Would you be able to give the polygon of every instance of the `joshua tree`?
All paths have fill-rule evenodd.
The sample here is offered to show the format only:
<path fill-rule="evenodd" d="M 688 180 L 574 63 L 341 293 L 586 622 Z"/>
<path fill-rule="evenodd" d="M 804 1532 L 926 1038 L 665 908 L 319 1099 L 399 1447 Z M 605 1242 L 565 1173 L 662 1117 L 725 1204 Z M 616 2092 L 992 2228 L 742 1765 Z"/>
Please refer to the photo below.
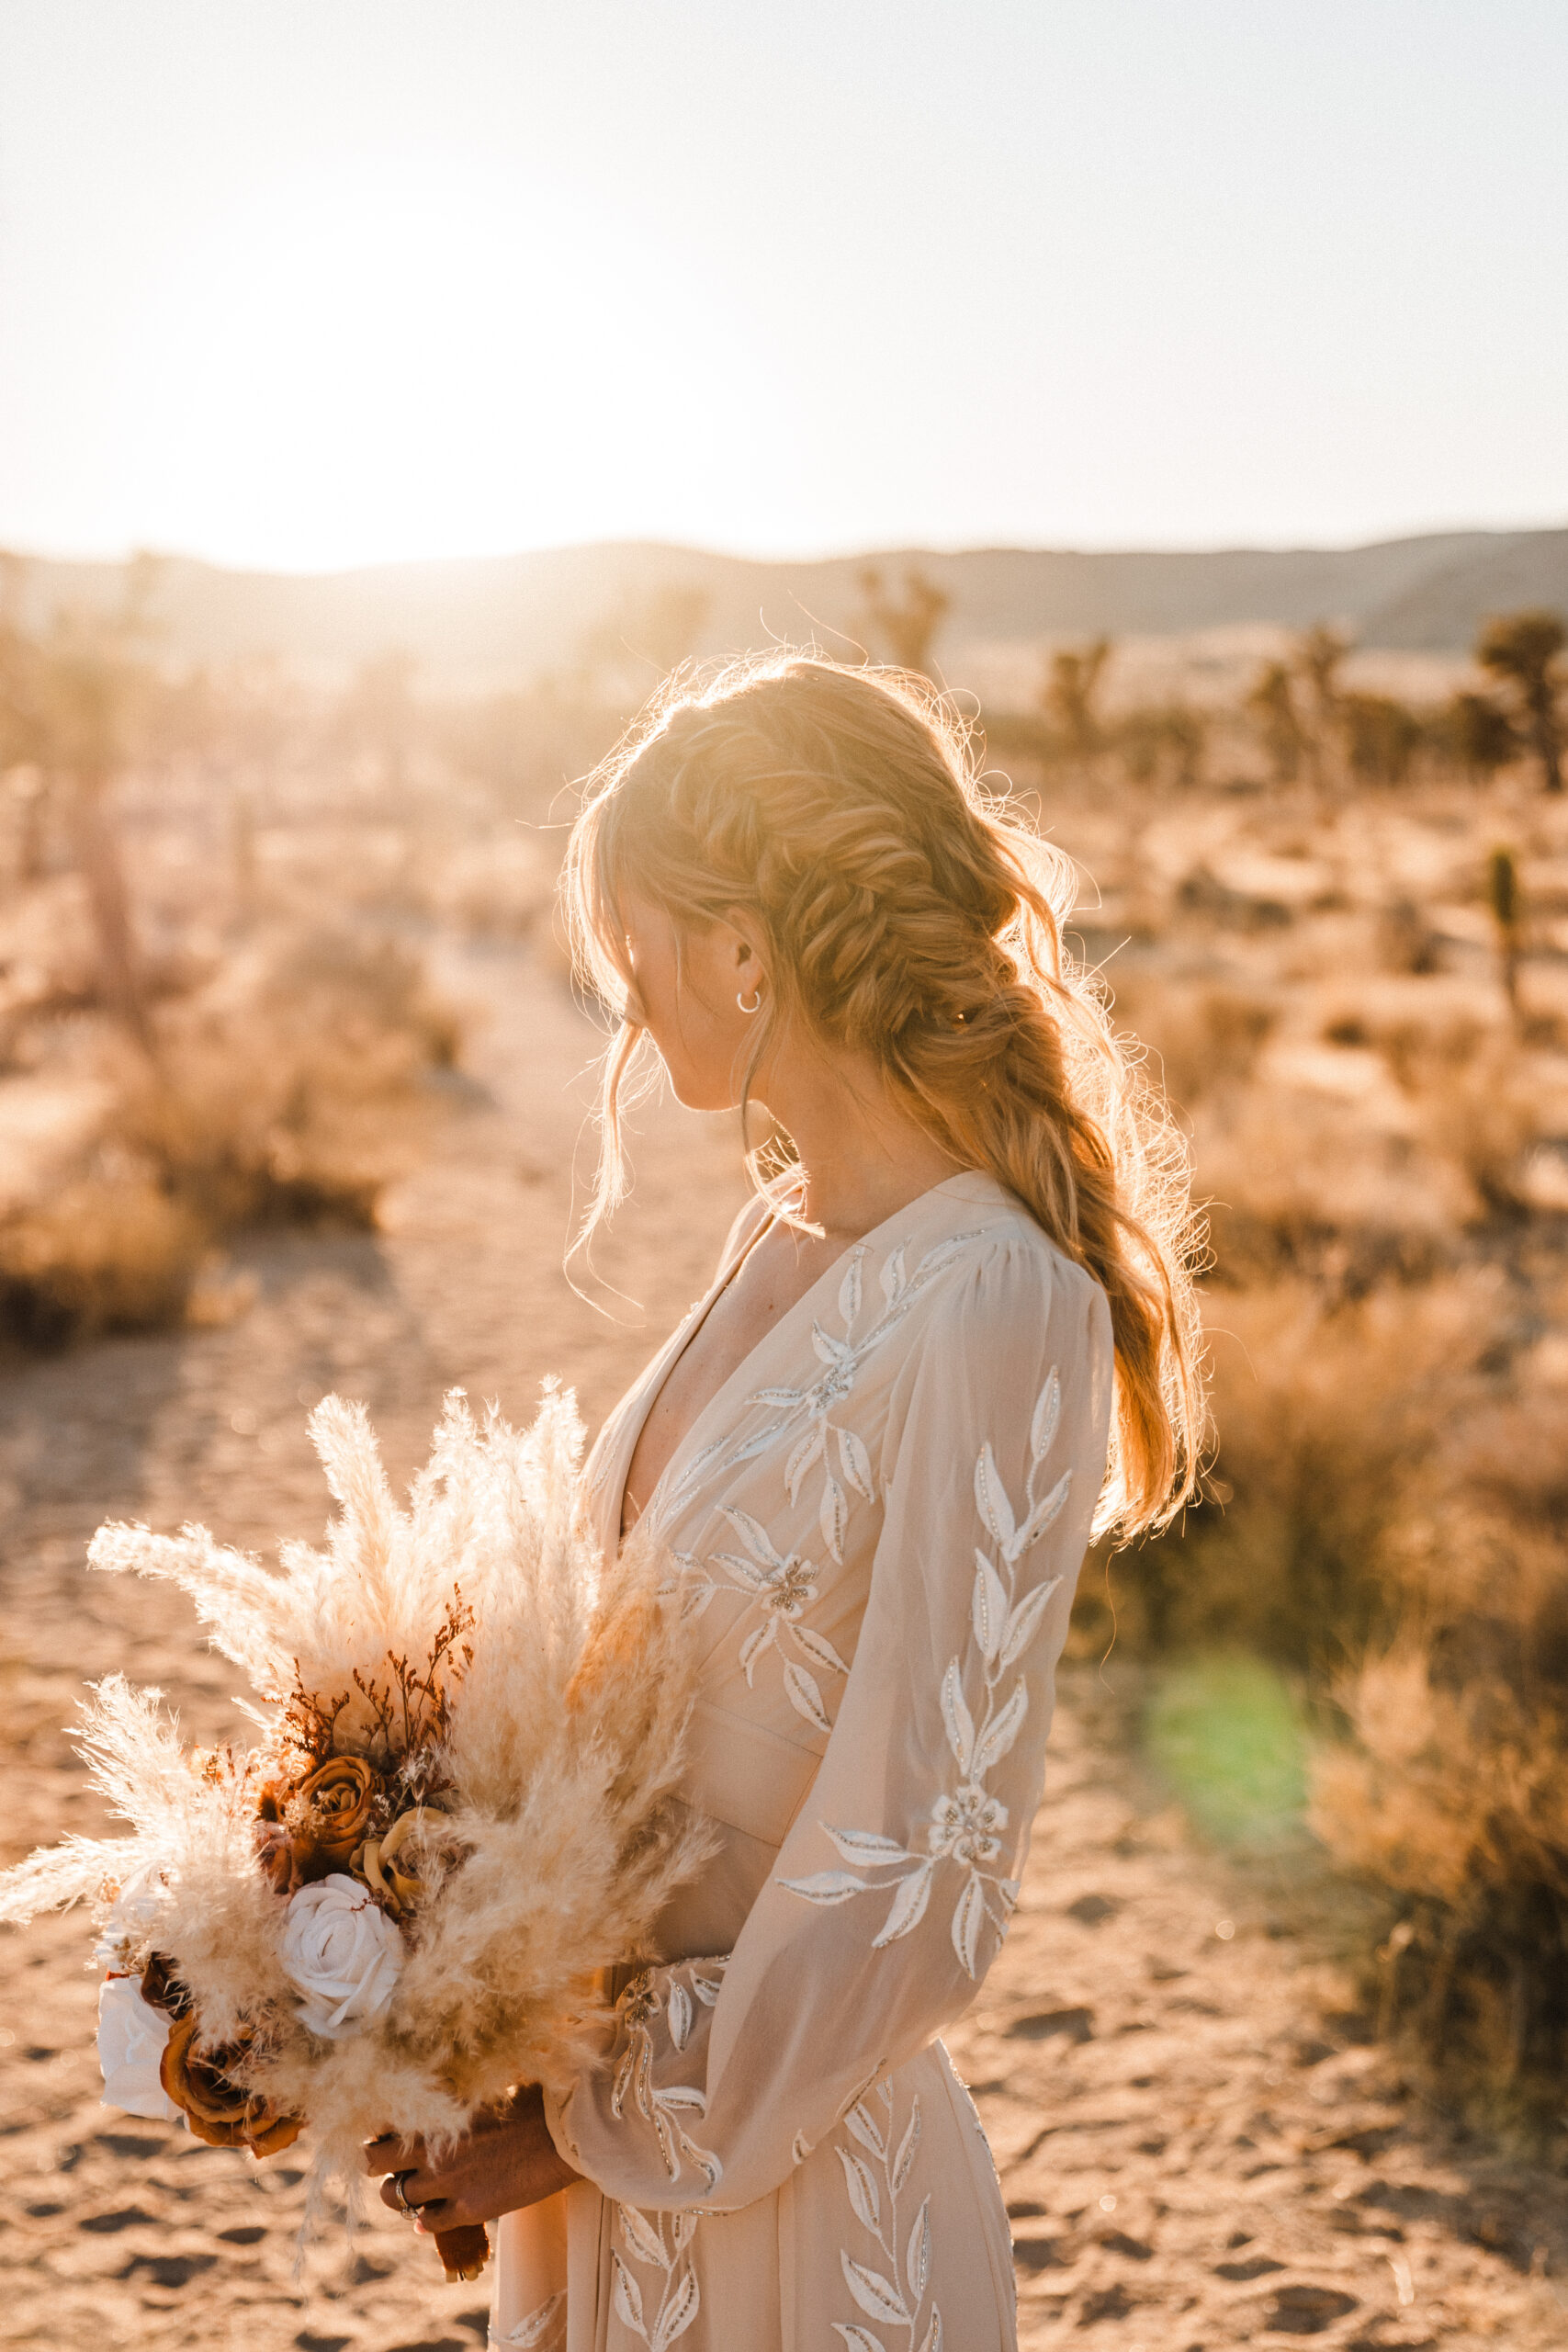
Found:
<path fill-rule="evenodd" d="M 1350 649 L 1349 639 L 1325 623 L 1317 623 L 1299 639 L 1295 651 L 1296 667 L 1308 685 L 1314 707 L 1314 729 L 1307 740 L 1315 784 L 1320 790 L 1326 780 L 1326 756 L 1337 717 L 1341 698 L 1337 673 Z"/>
<path fill-rule="evenodd" d="M 905 670 L 930 675 L 931 645 L 937 630 L 951 605 L 951 597 L 916 565 L 905 569 L 902 601 L 892 601 L 880 569 L 869 566 L 861 572 L 859 584 L 864 603 L 864 620 L 870 633 L 886 641 L 895 662 Z"/>
<path fill-rule="evenodd" d="M 70 775 L 72 813 L 78 865 L 87 889 L 97 940 L 100 982 L 106 999 L 148 1053 L 153 1049 L 143 981 L 134 938 L 127 881 L 118 838 L 107 805 L 110 787 L 127 755 L 130 715 L 141 681 L 120 644 L 87 638 L 57 645 L 49 661 L 49 678 L 56 729 L 54 751 Z"/>
<path fill-rule="evenodd" d="M 1191 788 L 1200 782 L 1208 736 L 1208 722 L 1203 713 L 1179 700 L 1163 706 L 1139 707 L 1128 713 L 1116 729 L 1116 741 L 1130 776 L 1138 783 L 1147 783 L 1166 774 L 1178 787 Z"/>
<path fill-rule="evenodd" d="M 1540 763 L 1546 789 L 1555 794 L 1562 789 L 1562 734 L 1557 698 L 1566 683 L 1561 658 L 1568 637 L 1562 618 L 1554 612 L 1537 609 L 1499 616 L 1486 623 L 1476 644 L 1476 657 L 1482 666 L 1510 685 L 1517 700 L 1529 739 Z"/>
<path fill-rule="evenodd" d="M 131 715 L 146 681 L 131 651 L 149 583 L 145 566 L 132 566 L 125 607 L 107 624 L 58 619 L 49 634 L 38 638 L 9 623 L 0 628 L 0 728 L 10 754 L 36 767 L 47 790 L 63 787 L 80 872 L 85 885 L 96 938 L 99 985 L 103 997 L 149 1053 L 152 1040 L 133 933 L 122 857 L 107 806 L 109 789 L 127 754 Z"/>
<path fill-rule="evenodd" d="M 1111 650 L 1111 639 L 1101 637 L 1084 649 L 1061 649 L 1053 654 L 1039 699 L 1052 728 L 1056 749 L 1079 762 L 1088 761 L 1104 741 L 1104 730 L 1097 707 L 1100 684 Z"/>
<path fill-rule="evenodd" d="M 1497 846 L 1490 854 L 1487 870 L 1487 898 L 1497 933 L 1500 978 L 1515 1020 L 1518 1016 L 1517 971 L 1522 925 L 1522 902 L 1516 861 L 1512 851 L 1506 846 Z"/>
<path fill-rule="evenodd" d="M 1392 696 L 1354 693 L 1338 696 L 1337 707 L 1351 773 L 1361 782 L 1395 785 L 1404 781 L 1422 734 L 1421 723 L 1408 707 Z"/>
<path fill-rule="evenodd" d="M 1507 712 L 1487 695 L 1462 690 L 1452 695 L 1442 715 L 1442 731 L 1451 753 L 1472 783 L 1489 783 L 1496 771 L 1516 757 L 1521 746 L 1517 732 Z"/>
<path fill-rule="evenodd" d="M 1308 739 L 1293 695 L 1292 672 L 1285 662 L 1275 661 L 1265 664 L 1246 698 L 1246 709 L 1259 729 L 1277 784 L 1290 784 L 1296 778 Z"/>

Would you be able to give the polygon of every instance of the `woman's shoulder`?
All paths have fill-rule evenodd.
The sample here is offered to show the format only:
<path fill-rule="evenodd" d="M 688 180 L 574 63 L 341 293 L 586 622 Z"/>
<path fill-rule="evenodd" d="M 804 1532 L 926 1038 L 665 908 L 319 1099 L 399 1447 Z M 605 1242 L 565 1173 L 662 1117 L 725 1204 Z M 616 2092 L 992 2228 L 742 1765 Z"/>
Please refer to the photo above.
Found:
<path fill-rule="evenodd" d="M 934 1272 L 907 1324 L 904 1357 L 894 1384 L 895 1428 L 900 1434 L 913 1425 L 942 1442 L 1005 1442 L 1005 1432 L 1029 1428 L 1047 1393 L 1063 1399 L 1062 1442 L 1097 1492 L 1103 1469 L 1105 1419 L 1111 1388 L 1113 1345 L 1109 1306 L 1100 1284 L 1048 1236 L 1021 1200 L 987 1173 L 966 1174 L 948 1181 L 931 1210 L 921 1262 Z"/>
<path fill-rule="evenodd" d="M 1109 1332 L 1109 1311 L 1100 1284 L 1045 1232 L 1023 1202 L 987 1170 L 966 1170 L 938 1188 L 953 1213 L 953 1271 L 958 1278 L 945 1290 L 953 1305 L 983 1324 L 1013 1325 L 1021 1316 L 1032 1319 L 1043 1311 L 1094 1332 L 1102 1321 Z"/>

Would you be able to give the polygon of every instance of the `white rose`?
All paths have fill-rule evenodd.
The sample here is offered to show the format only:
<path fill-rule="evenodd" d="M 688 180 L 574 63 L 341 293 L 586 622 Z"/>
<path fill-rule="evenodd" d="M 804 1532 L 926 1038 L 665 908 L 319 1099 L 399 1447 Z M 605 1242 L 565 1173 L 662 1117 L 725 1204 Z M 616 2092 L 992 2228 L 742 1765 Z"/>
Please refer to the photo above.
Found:
<path fill-rule="evenodd" d="M 167 2014 L 144 2001 L 136 1977 L 112 1976 L 104 1981 L 99 1993 L 97 2046 L 105 2089 L 101 2104 L 139 2118 L 172 2121 L 179 2120 L 181 2110 L 164 2094 L 158 2071 L 172 2023 Z"/>
<path fill-rule="evenodd" d="M 389 2005 L 402 1964 L 403 1948 L 398 1929 L 359 1883 L 344 1873 L 333 1873 L 325 1880 L 300 1887 L 288 1901 L 282 1942 L 284 1970 L 301 1996 L 300 2015 L 309 2030 L 325 2039 L 337 2039 L 373 2021 Z"/>

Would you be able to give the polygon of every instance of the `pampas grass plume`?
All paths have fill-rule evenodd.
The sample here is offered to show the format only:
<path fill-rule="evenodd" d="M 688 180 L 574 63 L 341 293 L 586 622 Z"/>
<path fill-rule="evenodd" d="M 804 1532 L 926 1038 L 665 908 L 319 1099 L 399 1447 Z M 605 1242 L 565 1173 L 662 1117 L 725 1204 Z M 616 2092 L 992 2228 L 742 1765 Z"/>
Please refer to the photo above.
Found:
<path fill-rule="evenodd" d="M 283 2111 L 308 2115 L 321 2174 L 356 2175 L 359 2143 L 387 2129 L 447 2142 L 483 2107 L 522 2081 L 563 2085 L 581 2063 L 614 1968 L 646 1956 L 657 1916 L 708 1850 L 707 1831 L 675 1801 L 696 1664 L 667 1564 L 635 1534 L 609 1564 L 593 1544 L 581 1502 L 581 1429 L 571 1396 L 548 1384 L 535 1424 L 521 1433 L 453 1391 L 405 1507 L 394 1498 L 365 1408 L 330 1396 L 310 1420 L 337 1510 L 321 1548 L 286 1542 L 276 1571 L 191 1525 L 173 1539 L 123 1524 L 101 1528 L 88 1550 L 92 1568 L 169 1579 L 187 1592 L 214 1642 L 251 1679 L 265 1738 L 259 1755 L 194 1756 L 152 1692 L 111 1676 L 86 1704 L 81 1746 L 96 1785 L 134 1832 L 127 1840 L 72 1840 L 0 1877 L 0 1919 L 86 1897 L 112 1924 L 118 1890 L 134 1883 L 157 1915 L 150 1937 L 191 1993 L 208 2042 L 251 2035 L 237 2075 Z M 468 1650 L 446 1657 L 446 1713 L 436 1758 L 447 1790 L 445 1847 L 428 1859 L 427 1891 L 406 1927 L 404 1965 L 390 2006 L 372 2027 L 327 2045 L 306 2032 L 279 1958 L 284 1903 L 259 1869 L 254 1842 L 258 1783 L 288 1745 L 289 1700 L 300 1690 L 335 1714 L 335 1752 L 366 1755 L 387 1732 L 368 1686 L 387 1684 L 393 1661 L 429 1659 L 456 1606 L 473 1614 Z"/>

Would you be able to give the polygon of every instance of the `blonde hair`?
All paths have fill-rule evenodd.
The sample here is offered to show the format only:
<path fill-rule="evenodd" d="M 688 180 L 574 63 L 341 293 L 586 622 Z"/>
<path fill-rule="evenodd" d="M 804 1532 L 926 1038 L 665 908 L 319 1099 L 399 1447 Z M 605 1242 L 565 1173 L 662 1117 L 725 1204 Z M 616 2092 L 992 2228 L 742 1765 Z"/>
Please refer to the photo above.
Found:
<path fill-rule="evenodd" d="M 1095 985 L 1063 954 L 1062 926 L 1077 891 L 1071 863 L 979 784 L 967 730 L 952 706 L 914 677 L 788 652 L 731 665 L 708 680 L 675 677 L 592 778 L 569 845 L 564 886 L 579 973 L 622 1018 L 602 1073 L 600 1174 L 579 1244 L 623 1196 L 626 1181 L 620 1114 L 626 1080 L 654 1078 L 630 987 L 618 897 L 627 880 L 682 926 L 702 928 L 744 908 L 765 927 L 769 989 L 741 1097 L 743 1107 L 778 1024 L 803 1018 L 825 1039 L 873 1055 L 893 1093 L 960 1166 L 987 1170 L 1018 1198 L 1054 1243 L 1103 1287 L 1115 1345 L 1115 1426 L 1099 1524 L 1130 1534 L 1164 1523 L 1196 1489 L 1205 1424 L 1191 1269 L 1195 1245 L 1186 1155 L 1161 1104 L 1121 1052 Z M 776 1207 L 779 1191 L 752 1154 L 753 1182 Z"/>

